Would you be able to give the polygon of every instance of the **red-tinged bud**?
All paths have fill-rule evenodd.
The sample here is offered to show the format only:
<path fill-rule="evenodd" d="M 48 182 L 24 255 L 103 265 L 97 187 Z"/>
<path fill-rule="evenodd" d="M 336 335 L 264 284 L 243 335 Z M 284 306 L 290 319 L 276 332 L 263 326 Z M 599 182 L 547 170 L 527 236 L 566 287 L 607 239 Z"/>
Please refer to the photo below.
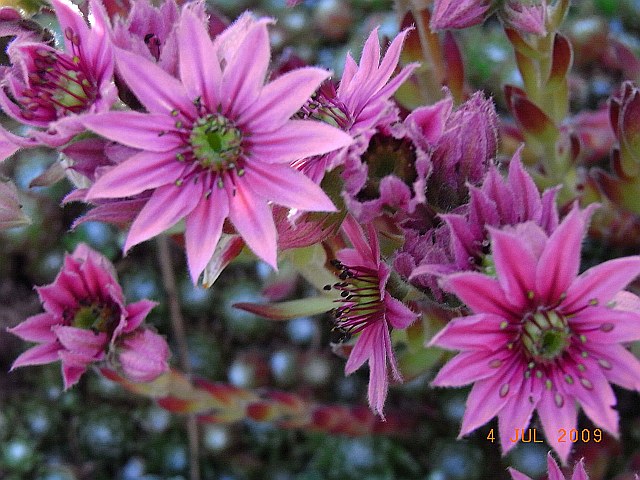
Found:
<path fill-rule="evenodd" d="M 491 3 L 489 0 L 436 0 L 434 7 L 430 25 L 432 30 L 441 30 L 466 28 L 483 22 L 489 10 Z"/>
<path fill-rule="evenodd" d="M 503 22 L 510 27 L 522 33 L 532 34 L 540 36 L 544 36 L 547 32 L 546 27 L 546 7 L 543 2 L 539 1 L 528 4 L 513 0 L 508 0 L 504 6 L 500 13 L 500 17 Z"/>

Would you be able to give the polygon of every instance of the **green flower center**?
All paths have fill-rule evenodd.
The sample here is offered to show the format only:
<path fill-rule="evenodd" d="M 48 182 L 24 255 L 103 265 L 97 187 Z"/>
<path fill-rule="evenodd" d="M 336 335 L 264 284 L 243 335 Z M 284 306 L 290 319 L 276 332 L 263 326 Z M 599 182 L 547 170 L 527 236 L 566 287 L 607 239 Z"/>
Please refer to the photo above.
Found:
<path fill-rule="evenodd" d="M 74 328 L 89 329 L 97 333 L 100 332 L 108 333 L 114 329 L 117 323 L 119 315 L 117 311 L 112 306 L 99 304 L 94 304 L 86 306 L 81 306 L 76 312 L 72 319 L 71 324 Z"/>
<path fill-rule="evenodd" d="M 531 359 L 537 362 L 547 363 L 556 359 L 564 352 L 570 341 L 571 333 L 565 317 L 554 311 L 549 311 L 545 312 L 538 312 L 528 317 L 523 324 L 522 337 L 522 342 L 526 352 Z"/>
<path fill-rule="evenodd" d="M 220 172 L 224 170 L 236 168 L 238 160 L 242 153 L 242 134 L 235 124 L 221 114 L 210 114 L 198 119 L 192 128 L 189 140 L 192 147 L 195 158 L 203 168 Z"/>

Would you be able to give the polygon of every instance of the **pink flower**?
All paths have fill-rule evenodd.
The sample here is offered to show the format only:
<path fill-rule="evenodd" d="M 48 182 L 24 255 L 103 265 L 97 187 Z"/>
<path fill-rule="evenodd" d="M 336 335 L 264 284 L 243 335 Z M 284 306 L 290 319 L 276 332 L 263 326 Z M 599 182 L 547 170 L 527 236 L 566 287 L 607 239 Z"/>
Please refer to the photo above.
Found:
<path fill-rule="evenodd" d="M 390 275 L 390 268 L 381 261 L 377 233 L 370 223 L 367 227 L 367 237 L 353 217 L 348 216 L 343 223 L 343 230 L 354 247 L 338 251 L 334 265 L 339 271 L 340 282 L 332 286 L 341 292 L 341 306 L 334 309 L 336 329 L 348 335 L 359 334 L 345 367 L 345 374 L 350 375 L 368 360 L 370 372 L 368 394 L 370 408 L 383 417 L 383 408 L 388 389 L 388 365 L 395 380 L 400 382 L 402 378 L 397 366 L 390 337 L 389 328 L 405 329 L 417 318 L 416 314 L 386 291 L 386 285 Z"/>
<path fill-rule="evenodd" d="M 90 364 L 105 360 L 108 353 L 114 350 L 123 339 L 133 332 L 140 332 L 142 322 L 155 303 L 148 300 L 142 300 L 125 306 L 122 290 L 115 278 L 114 268 L 108 260 L 82 243 L 72 254 L 65 257 L 63 267 L 52 284 L 36 288 L 46 312 L 28 318 L 9 331 L 24 340 L 40 343 L 23 353 L 15 360 L 12 369 L 24 366 L 45 364 L 61 360 L 65 389 L 76 383 Z M 156 338 L 155 345 L 160 344 Z"/>
<path fill-rule="evenodd" d="M 547 457 L 548 469 L 548 480 L 566 480 L 566 479 L 559 467 L 549 452 Z M 585 470 L 583 458 L 580 461 L 576 463 L 571 480 L 590 480 Z M 531 480 L 529 477 L 509 467 L 509 472 L 513 480 Z"/>
<path fill-rule="evenodd" d="M 0 91 L 0 106 L 4 112 L 19 122 L 32 128 L 27 131 L 26 138 L 17 136 L 5 131 L 0 136 L 0 157 L 5 158 L 21 147 L 44 145 L 55 147 L 62 145 L 85 129 L 78 120 L 85 114 L 108 110 L 116 98 L 116 89 L 112 82 L 113 66 L 112 50 L 107 34 L 108 20 L 101 4 L 95 0 L 90 1 L 94 22 L 90 29 L 75 6 L 68 1 L 52 0 L 64 39 L 65 51 L 59 51 L 44 43 L 38 43 L 17 39 L 10 44 L 8 51 L 13 67 L 5 70 Z"/>
<path fill-rule="evenodd" d="M 609 382 L 634 390 L 640 389 L 640 363 L 622 344 L 640 339 L 640 299 L 622 289 L 640 273 L 640 256 L 625 257 L 605 262 L 578 275 L 581 243 L 593 208 L 581 211 L 575 206 L 562 223 L 549 235 L 536 223 L 528 222 L 500 230 L 489 228 L 495 277 L 476 272 L 461 272 L 444 277 L 441 287 L 457 296 L 473 312 L 471 316 L 455 318 L 431 340 L 431 345 L 462 351 L 443 367 L 433 382 L 434 386 L 460 386 L 473 383 L 459 435 L 467 435 L 497 414 L 503 454 L 516 445 L 509 440 L 517 428 L 526 428 L 536 409 L 549 443 L 566 463 L 571 443 L 557 443 L 557 429 L 576 427 L 576 401 L 594 423 L 617 437 L 618 431 L 618 415 L 614 407 L 616 399 Z"/>
<path fill-rule="evenodd" d="M 491 4 L 491 0 L 435 0 L 430 26 L 432 30 L 458 29 L 465 28 L 482 23 L 488 13 Z"/>
<path fill-rule="evenodd" d="M 359 65 L 347 54 L 342 78 L 336 91 L 334 84 L 324 84 L 313 102 L 318 111 L 308 111 L 309 116 L 327 117 L 355 139 L 353 145 L 328 155 L 302 160 L 295 165 L 319 183 L 325 172 L 343 163 L 349 156 L 359 162 L 359 158 L 367 149 L 370 140 L 380 126 L 388 126 L 398 120 L 398 110 L 391 98 L 397 90 L 419 65 L 415 63 L 405 66 L 395 77 L 391 78 L 397 68 L 404 41 L 409 30 L 405 30 L 399 33 L 390 44 L 384 56 L 380 60 L 380 44 L 376 27 L 366 40 Z"/>
<path fill-rule="evenodd" d="M 202 23 L 190 10 L 184 10 L 178 28 L 180 82 L 147 59 L 121 50 L 117 51 L 118 68 L 125 81 L 149 113 L 129 112 L 111 112 L 84 118 L 84 125 L 105 137 L 142 150 L 100 177 L 90 189 L 87 199 L 131 197 L 145 191 L 153 193 L 131 226 L 124 251 L 166 230 L 185 217 L 186 250 L 191 278 L 196 281 L 210 259 L 221 235 L 224 221 L 227 217 L 250 248 L 263 260 L 276 267 L 276 232 L 269 202 L 307 211 L 334 211 L 335 207 L 321 189 L 303 174 L 290 166 L 291 162 L 303 157 L 324 153 L 348 145 L 352 138 L 335 128 L 318 122 L 290 119 L 330 72 L 315 68 L 305 68 L 290 72 L 264 86 L 270 53 L 266 19 L 253 21 L 236 38 L 237 42 L 228 44 L 221 61 Z"/>

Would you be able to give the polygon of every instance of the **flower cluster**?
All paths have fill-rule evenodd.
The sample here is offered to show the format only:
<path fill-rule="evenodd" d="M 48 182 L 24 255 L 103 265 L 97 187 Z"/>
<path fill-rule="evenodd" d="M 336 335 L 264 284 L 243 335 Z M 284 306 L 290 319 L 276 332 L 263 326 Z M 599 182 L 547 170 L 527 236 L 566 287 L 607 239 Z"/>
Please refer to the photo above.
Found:
<path fill-rule="evenodd" d="M 246 12 L 230 23 L 210 12 L 206 1 L 122 2 L 90 0 L 81 9 L 69 0 L 51 0 L 61 30 L 58 37 L 27 21 L 14 9 L 0 9 L 0 35 L 6 37 L 8 66 L 0 67 L 0 107 L 9 120 L 0 127 L 0 161 L 24 149 L 46 147 L 60 158 L 35 184 L 67 176 L 74 188 L 62 202 L 81 202 L 92 207 L 72 224 L 98 220 L 114 224 L 124 232 L 123 254 L 155 237 L 170 234 L 186 252 L 186 268 L 193 283 L 209 286 L 243 250 L 287 277 L 271 289 L 271 305 L 240 303 L 239 307 L 279 320 L 314 314 L 331 314 L 333 330 L 341 335 L 333 350 L 347 358 L 344 371 L 348 376 L 368 364 L 368 415 L 384 418 L 390 382 L 433 374 L 432 387 L 471 386 L 459 436 L 466 436 L 497 416 L 502 454 L 512 450 L 511 433 L 530 424 L 536 412 L 550 446 L 566 464 L 573 444 L 554 442 L 555 431 L 576 427 L 580 408 L 593 423 L 617 438 L 621 432 L 613 385 L 640 391 L 640 363 L 627 344 L 640 339 L 640 303 L 632 284 L 640 274 L 640 256 L 594 258 L 593 266 L 580 274 L 582 241 L 588 236 L 638 249 L 620 225 L 638 232 L 640 90 L 629 80 L 609 102 L 610 133 L 603 110 L 569 116 L 569 72 L 574 58 L 570 40 L 557 33 L 570 1 L 463 0 L 395 1 L 404 19 L 393 37 L 381 42 L 381 28 L 373 28 L 365 39 L 360 57 L 348 53 L 339 79 L 331 71 L 272 53 L 274 19 Z M 25 341 L 38 343 L 17 357 L 12 368 L 61 361 L 65 388 L 75 385 L 91 364 L 136 383 L 149 383 L 161 376 L 172 393 L 168 343 L 143 321 L 155 303 L 145 299 L 127 306 L 112 263 L 82 243 L 69 256 L 52 284 L 35 288 L 45 310 L 8 330 Z M 458 39 L 449 30 L 478 25 L 495 12 L 513 49 L 522 84 L 504 88 L 511 119 L 501 118 L 490 94 L 472 90 L 464 75 Z M 30 222 L 20 205 L 20 191 L 4 179 L 0 184 L 0 229 L 11 228 Z M 606 61 L 640 72 L 640 61 L 619 44 Z M 319 291 L 313 299 L 286 300 L 296 289 L 298 273 Z M 556 462 L 549 456 L 549 478 L 563 479 Z M 434 372 L 443 354 L 437 347 L 458 352 Z M 572 478 L 586 480 L 585 466 L 580 461 Z M 611 148 L 612 168 L 604 172 L 602 158 Z M 287 6 L 304 9 L 310 6 L 288 0 Z M 527 478 L 511 469 L 513 479 Z"/>

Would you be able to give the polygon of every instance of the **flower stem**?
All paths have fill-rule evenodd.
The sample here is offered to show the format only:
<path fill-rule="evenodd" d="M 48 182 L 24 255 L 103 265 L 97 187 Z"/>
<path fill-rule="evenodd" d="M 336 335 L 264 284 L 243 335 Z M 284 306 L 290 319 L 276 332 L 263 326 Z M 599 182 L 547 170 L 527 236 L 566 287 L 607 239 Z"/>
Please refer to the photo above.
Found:
<path fill-rule="evenodd" d="M 185 373 L 190 374 L 191 372 L 185 326 L 180 304 L 168 237 L 164 235 L 159 235 L 156 240 L 158 251 L 158 256 L 164 288 L 166 293 L 169 309 L 171 326 L 178 351 L 178 358 L 181 368 Z M 199 451 L 199 435 L 196 414 L 189 414 L 186 419 L 186 424 L 189 448 L 190 480 L 200 480 Z"/>

